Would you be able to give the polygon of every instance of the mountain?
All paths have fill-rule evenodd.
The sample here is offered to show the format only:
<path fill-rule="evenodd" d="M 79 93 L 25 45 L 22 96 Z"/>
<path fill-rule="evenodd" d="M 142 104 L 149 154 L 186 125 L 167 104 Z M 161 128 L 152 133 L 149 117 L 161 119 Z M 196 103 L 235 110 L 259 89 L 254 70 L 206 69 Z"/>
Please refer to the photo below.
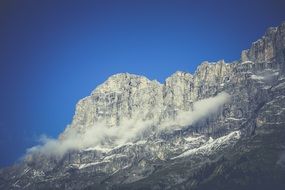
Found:
<path fill-rule="evenodd" d="M 285 22 L 279 26 L 269 28 L 263 37 L 252 44 L 251 48 L 241 52 L 241 60 L 228 63 L 222 60 L 217 62 L 203 62 L 197 69 L 194 74 L 178 71 L 172 75 L 162 84 L 157 81 L 150 80 L 145 77 L 126 73 L 113 75 L 100 85 L 88 96 L 77 103 L 73 121 L 57 139 L 44 139 L 43 144 L 29 150 L 23 161 L 13 166 L 0 170 L 0 189 L 156 189 L 191 189 L 195 190 L 206 189 L 285 189 L 285 49 Z"/>

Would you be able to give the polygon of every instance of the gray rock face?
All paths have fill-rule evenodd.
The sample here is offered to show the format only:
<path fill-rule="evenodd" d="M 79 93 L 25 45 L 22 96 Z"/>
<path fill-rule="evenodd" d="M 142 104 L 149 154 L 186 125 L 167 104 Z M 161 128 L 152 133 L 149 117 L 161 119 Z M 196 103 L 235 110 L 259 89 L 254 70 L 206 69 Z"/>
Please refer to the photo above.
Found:
<path fill-rule="evenodd" d="M 280 26 L 276 27 L 270 27 L 262 38 L 253 43 L 250 49 L 242 51 L 241 58 L 241 62 L 247 61 L 251 61 L 255 63 L 259 63 L 259 67 L 260 69 L 264 69 L 264 67 L 278 68 L 282 70 L 284 73 L 284 65 L 285 61 L 284 57 L 285 53 L 285 22 L 283 22 Z"/>
<path fill-rule="evenodd" d="M 102 122 L 106 125 L 111 127 L 118 126 L 125 119 L 130 119 L 138 116 L 145 119 L 148 117 L 153 117 L 157 110 L 154 108 L 162 107 L 162 91 L 163 87 L 158 81 L 151 81 L 144 77 L 126 73 L 111 76 L 108 80 L 94 90 L 91 95 L 79 101 L 76 107 L 75 115 L 70 128 L 80 128 L 84 130 L 84 128 L 93 127 L 96 122 Z"/>
<path fill-rule="evenodd" d="M 36 152 L 28 156 L 22 163 L 0 171 L 0 189 L 236 189 L 250 189 L 266 187 L 272 187 L 276 189 L 284 189 L 285 185 L 284 181 L 285 173 L 284 163 L 285 105 L 285 22 L 278 27 L 269 28 L 263 37 L 252 44 L 251 48 L 242 52 L 240 61 L 229 63 L 222 61 L 210 63 L 205 61 L 199 66 L 194 74 L 179 71 L 167 78 L 164 84 L 150 80 L 144 77 L 126 73 L 114 75 L 93 91 L 91 95 L 81 100 L 77 104 L 73 121 L 59 137 L 60 143 L 70 138 L 70 133 L 83 134 L 94 128 L 99 127 L 98 123 L 109 129 L 116 129 L 129 120 L 146 122 L 151 121 L 148 131 L 140 132 L 139 138 L 134 138 L 120 145 L 111 143 L 106 146 L 90 146 L 79 149 L 70 149 L 61 158 Z M 206 111 L 215 99 L 222 92 L 231 95 L 231 100 L 223 102 L 215 112 L 204 116 L 202 112 L 197 112 L 197 108 Z M 188 122 L 186 126 L 177 127 L 178 123 L 172 121 L 187 120 L 192 117 L 200 118 L 192 122 Z M 159 130 L 166 124 L 173 123 L 168 130 Z M 265 179 L 264 175 L 271 176 Z"/>
<path fill-rule="evenodd" d="M 162 122 L 170 119 L 174 119 L 179 111 L 189 111 L 193 103 L 199 100 L 214 96 L 223 90 L 224 83 L 228 82 L 233 66 L 232 64 L 228 64 L 223 61 L 212 63 L 205 62 L 200 65 L 194 75 L 184 72 L 178 71 L 166 79 L 165 83 L 161 84 L 156 81 L 151 81 L 144 77 L 126 73 L 119 74 L 112 76 L 105 82 L 94 90 L 91 95 L 79 101 L 76 106 L 76 110 L 73 121 L 68 129 L 75 129 L 82 132 L 88 128 L 93 127 L 99 122 L 110 127 L 119 126 L 123 120 L 132 119 L 152 120 L 158 125 Z M 66 136 L 63 132 L 62 137 Z"/>

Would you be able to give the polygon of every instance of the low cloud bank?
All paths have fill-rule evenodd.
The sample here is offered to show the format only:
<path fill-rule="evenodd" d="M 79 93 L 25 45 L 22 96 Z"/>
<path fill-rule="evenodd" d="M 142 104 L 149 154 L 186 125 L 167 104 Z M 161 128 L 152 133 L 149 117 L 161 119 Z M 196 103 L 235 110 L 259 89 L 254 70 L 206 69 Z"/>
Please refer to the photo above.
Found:
<path fill-rule="evenodd" d="M 176 119 L 165 121 L 161 124 L 157 124 L 157 121 L 153 121 L 149 120 L 145 121 L 132 119 L 132 120 L 124 120 L 120 126 L 112 127 L 108 127 L 100 123 L 98 123 L 93 127 L 88 128 L 84 133 L 79 133 L 73 128 L 69 129 L 63 139 L 54 139 L 43 136 L 40 139 L 40 145 L 31 148 L 27 150 L 27 155 L 37 153 L 62 157 L 68 150 L 80 150 L 92 147 L 112 147 L 121 145 L 129 142 L 133 142 L 143 136 L 148 135 L 155 130 L 159 131 L 166 130 L 172 130 L 192 125 L 196 122 L 213 114 L 220 110 L 224 104 L 230 101 L 230 95 L 223 92 L 214 97 L 201 100 L 194 103 L 191 111 L 182 111 L 178 113 Z"/>
<path fill-rule="evenodd" d="M 67 133 L 63 139 L 57 139 L 49 138 L 43 135 L 40 139 L 40 145 L 31 148 L 27 150 L 27 154 L 39 153 L 58 157 L 62 157 L 67 151 L 72 150 L 80 150 L 85 149 L 89 147 L 100 147 L 117 146 L 133 141 L 137 137 L 143 134 L 143 132 L 153 125 L 152 121 L 126 120 L 120 126 L 112 127 L 108 127 L 99 123 L 97 123 L 94 127 L 88 128 L 84 133 L 79 133 L 74 129 L 70 129 Z"/>
<path fill-rule="evenodd" d="M 224 92 L 222 92 L 216 96 L 194 102 L 193 107 L 193 109 L 189 111 L 185 111 L 178 113 L 176 119 L 171 121 L 167 121 L 163 123 L 162 128 L 169 128 L 172 126 L 176 126 L 179 128 L 187 127 L 187 126 L 195 124 L 198 121 L 204 118 L 216 113 L 221 109 L 224 104 L 230 101 L 230 95 Z"/>

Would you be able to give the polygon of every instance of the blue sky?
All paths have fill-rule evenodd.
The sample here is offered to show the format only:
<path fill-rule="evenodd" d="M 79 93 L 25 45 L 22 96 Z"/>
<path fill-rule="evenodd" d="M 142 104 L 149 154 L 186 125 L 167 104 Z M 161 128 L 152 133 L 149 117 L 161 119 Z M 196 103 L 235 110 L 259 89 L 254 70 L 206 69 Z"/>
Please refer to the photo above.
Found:
<path fill-rule="evenodd" d="M 230 61 L 239 59 L 241 50 L 248 48 L 251 43 L 263 35 L 267 27 L 279 25 L 285 18 L 285 2 L 274 0 L 260 1 L 196 0 L 183 1 L 179 0 L 95 0 L 76 1 L 68 0 L 28 1 L 2 0 L 0 4 L 0 138 L 0 166 L 6 166 L 14 162 L 23 155 L 27 148 L 37 144 L 37 140 L 42 133 L 55 138 L 71 122 L 76 102 L 87 95 L 99 84 L 115 73 L 126 72 L 144 75 L 151 79 L 156 79 L 163 82 L 167 76 L 178 70 L 194 72 L 198 64 L 205 60 L 214 61 L 222 59 Z"/>

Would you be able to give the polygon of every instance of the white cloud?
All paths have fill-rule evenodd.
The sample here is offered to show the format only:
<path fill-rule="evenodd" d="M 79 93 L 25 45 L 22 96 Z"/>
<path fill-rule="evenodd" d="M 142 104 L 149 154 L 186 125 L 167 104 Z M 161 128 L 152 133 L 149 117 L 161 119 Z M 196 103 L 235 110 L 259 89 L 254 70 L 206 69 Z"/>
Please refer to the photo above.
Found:
<path fill-rule="evenodd" d="M 98 123 L 93 127 L 89 128 L 83 133 L 77 133 L 74 129 L 69 130 L 65 137 L 62 139 L 55 139 L 44 136 L 41 137 L 40 140 L 41 145 L 36 146 L 28 149 L 27 154 L 36 153 L 51 155 L 60 157 L 64 155 L 68 150 L 79 150 L 84 149 L 89 147 L 100 146 L 108 146 L 108 142 L 114 146 L 118 146 L 126 143 L 133 140 L 141 134 L 150 127 L 152 126 L 152 121 L 130 120 L 126 120 L 120 126 L 112 127 L 107 127 L 106 125 L 102 125 Z"/>
<path fill-rule="evenodd" d="M 179 113 L 178 114 L 175 120 L 171 121 L 167 121 L 163 123 L 162 128 L 167 128 L 175 126 L 178 127 L 184 127 L 195 124 L 198 121 L 204 118 L 217 112 L 221 109 L 224 104 L 230 101 L 230 95 L 224 92 L 222 92 L 216 96 L 205 99 L 200 100 L 194 103 L 193 108 L 191 111 L 183 111 Z"/>
<path fill-rule="evenodd" d="M 62 139 L 57 139 L 47 138 L 46 136 L 42 136 L 40 140 L 41 145 L 36 146 L 31 148 L 27 151 L 28 155 L 30 154 L 37 153 L 51 155 L 60 157 L 64 155 L 67 151 L 72 150 L 79 150 L 97 146 L 98 147 L 105 147 L 111 144 L 113 146 L 118 146 L 136 140 L 140 137 L 153 131 L 153 126 L 155 126 L 158 131 L 165 130 L 177 129 L 172 127 L 174 126 L 182 128 L 191 125 L 200 120 L 216 112 L 226 103 L 230 100 L 230 96 L 226 93 L 221 93 L 216 96 L 195 102 L 191 111 L 183 112 L 178 113 L 177 118 L 172 121 L 166 121 L 161 124 L 157 127 L 155 121 L 147 120 L 149 121 L 135 120 L 124 120 L 120 126 L 112 127 L 108 127 L 99 123 L 92 127 L 87 129 L 83 134 L 77 132 L 75 128 L 70 128 Z"/>

